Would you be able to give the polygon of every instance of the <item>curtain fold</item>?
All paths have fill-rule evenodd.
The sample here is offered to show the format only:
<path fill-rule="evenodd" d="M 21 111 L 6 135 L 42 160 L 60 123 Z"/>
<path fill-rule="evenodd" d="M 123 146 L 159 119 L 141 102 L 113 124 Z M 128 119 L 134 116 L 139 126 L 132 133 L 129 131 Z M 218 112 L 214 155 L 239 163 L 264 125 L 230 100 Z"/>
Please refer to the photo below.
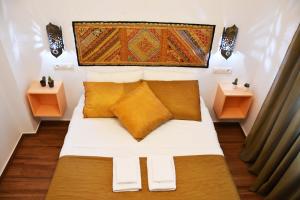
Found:
<path fill-rule="evenodd" d="M 300 25 L 297 30 L 290 45 L 271 88 L 266 98 L 254 124 L 245 142 L 245 145 L 240 157 L 244 161 L 250 163 L 249 171 L 257 175 L 257 178 L 250 189 L 263 195 L 268 195 L 266 199 L 281 199 L 282 195 L 289 191 L 287 200 L 299 196 L 300 184 L 299 178 L 300 176 L 299 158 L 300 144 Z M 295 169 L 295 164 L 299 168 Z"/>
<path fill-rule="evenodd" d="M 297 200 L 299 196 L 300 191 L 299 187 L 300 179 L 300 175 L 299 171 L 300 167 L 300 155 L 298 152 L 298 155 L 288 168 L 286 172 L 273 190 L 265 199 L 267 200 L 282 199 L 280 200 L 286 199 L 284 200 L 288 199 Z"/>
<path fill-rule="evenodd" d="M 299 68 L 294 67 L 299 57 L 300 45 L 300 29 L 298 25 L 298 28 L 283 61 L 271 88 L 265 100 L 254 124 L 249 134 L 245 143 L 245 150 L 241 153 L 241 157 L 243 161 L 250 162 L 255 161 L 259 153 L 268 137 L 269 133 L 273 126 L 275 120 L 284 102 L 289 90 L 286 88 L 291 87 L 287 83 L 289 79 L 295 79 L 295 72 L 299 72 Z M 251 151 L 246 150 L 251 148 Z M 291 81 L 288 82 L 291 83 Z"/>
<path fill-rule="evenodd" d="M 280 180 L 283 175 L 285 174 L 286 170 L 290 165 L 296 158 L 299 153 L 300 149 L 300 138 L 299 135 L 297 139 L 287 154 L 276 168 L 276 169 L 272 174 L 268 180 L 262 184 L 258 191 L 261 194 L 265 195 L 271 192 L 271 191 L 277 184 Z M 300 173 L 299 168 L 298 167 L 298 172 L 293 175 L 298 176 L 300 175 Z M 260 183 L 258 182 L 262 180 L 257 180 L 256 183 Z M 253 191 L 253 188 L 249 189 Z"/>
<path fill-rule="evenodd" d="M 295 111 L 299 109 L 299 104 L 297 107 L 297 103 L 300 95 L 300 73 L 299 71 L 296 80 L 292 80 L 295 82 L 294 83 L 283 105 L 281 105 L 281 111 L 278 115 L 277 118 L 274 123 L 273 127 L 270 131 L 268 135 L 268 137 L 256 160 L 251 166 L 248 170 L 255 174 L 256 174 L 260 172 L 265 165 L 266 163 L 274 153 L 275 148 L 279 149 L 278 144 L 287 133 L 287 126 L 292 124 L 291 123 L 291 118 L 295 118 L 294 113 Z M 297 60 L 299 60 L 298 64 L 300 67 L 300 59 Z M 280 149 L 281 152 L 283 152 L 283 149 Z M 295 131 L 297 130 L 292 130 Z"/>

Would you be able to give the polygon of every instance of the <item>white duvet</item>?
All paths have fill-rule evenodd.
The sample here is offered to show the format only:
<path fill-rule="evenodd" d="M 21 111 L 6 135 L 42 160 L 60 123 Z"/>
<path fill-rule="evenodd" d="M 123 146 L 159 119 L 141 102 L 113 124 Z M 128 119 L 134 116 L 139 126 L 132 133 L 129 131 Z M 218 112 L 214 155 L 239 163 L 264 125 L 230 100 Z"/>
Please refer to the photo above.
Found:
<path fill-rule="evenodd" d="M 201 100 L 201 110 L 202 122 L 183 120 L 171 120 L 156 129 L 140 142 L 136 141 L 121 125 L 117 119 L 113 118 L 83 118 L 82 112 L 85 99 L 81 98 L 73 114 L 60 156 L 70 155 L 87 156 L 94 156 L 109 157 L 131 155 L 136 155 L 142 157 L 153 155 L 170 155 L 174 156 L 197 155 L 223 155 L 211 117 L 202 99 Z"/>

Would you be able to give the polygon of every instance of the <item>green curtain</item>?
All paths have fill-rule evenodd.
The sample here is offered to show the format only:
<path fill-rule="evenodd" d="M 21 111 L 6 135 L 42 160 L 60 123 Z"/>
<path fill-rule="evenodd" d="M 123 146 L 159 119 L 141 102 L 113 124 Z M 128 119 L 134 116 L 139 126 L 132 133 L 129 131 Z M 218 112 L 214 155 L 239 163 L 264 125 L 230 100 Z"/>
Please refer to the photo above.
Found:
<path fill-rule="evenodd" d="M 285 56 L 278 73 L 258 115 L 256 120 L 245 142 L 245 145 L 241 155 L 242 160 L 249 163 L 249 171 L 257 175 L 257 178 L 251 187 L 250 190 L 266 196 L 266 199 L 274 200 L 279 199 L 300 199 L 300 109 L 300 25 L 299 25 Z"/>

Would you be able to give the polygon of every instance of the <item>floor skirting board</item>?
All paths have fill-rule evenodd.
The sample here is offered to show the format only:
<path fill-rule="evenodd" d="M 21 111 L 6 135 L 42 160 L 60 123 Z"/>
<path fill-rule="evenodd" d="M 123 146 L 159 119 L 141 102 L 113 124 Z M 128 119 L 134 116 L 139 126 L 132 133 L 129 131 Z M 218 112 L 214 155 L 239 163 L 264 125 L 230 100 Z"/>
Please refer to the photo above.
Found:
<path fill-rule="evenodd" d="M 11 161 L 11 160 L 14 156 L 17 148 L 21 141 L 24 136 L 24 135 L 31 134 L 36 134 L 38 132 L 41 122 L 40 120 L 35 131 L 33 132 L 24 132 L 20 134 L 18 140 L 17 140 L 11 153 L 10 154 L 9 158 L 8 158 L 4 167 L 2 167 L 4 168 L 0 170 L 0 181 L 2 177 L 2 174 L 4 174 L 6 170 L 7 167 Z"/>

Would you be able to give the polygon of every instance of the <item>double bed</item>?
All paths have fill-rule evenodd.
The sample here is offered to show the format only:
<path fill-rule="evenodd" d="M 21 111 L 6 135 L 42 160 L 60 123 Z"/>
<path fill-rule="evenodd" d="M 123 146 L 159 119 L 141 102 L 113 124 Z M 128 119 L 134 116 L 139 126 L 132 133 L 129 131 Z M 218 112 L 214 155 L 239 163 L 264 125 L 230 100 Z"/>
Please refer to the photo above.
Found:
<path fill-rule="evenodd" d="M 227 199 L 229 200 L 240 199 L 228 169 L 217 136 L 212 120 L 203 100 L 201 98 L 201 121 L 179 120 L 171 120 L 156 129 L 140 142 L 136 141 L 122 126 L 116 118 L 84 118 L 82 112 L 84 104 L 84 97 L 81 97 L 77 106 L 74 110 L 73 114 L 60 156 L 58 164 L 52 181 L 46 199 L 50 200 L 83 199 L 121 199 L 125 200 L 130 199 L 173 199 L 196 200 L 207 199 L 211 200 Z M 112 158 L 115 156 L 133 156 L 131 155 L 140 156 L 141 165 L 142 190 L 137 192 L 128 192 L 116 193 L 112 191 Z M 162 192 L 148 192 L 147 177 L 146 157 L 154 155 L 173 155 L 175 163 L 177 184 L 176 191 Z"/>

